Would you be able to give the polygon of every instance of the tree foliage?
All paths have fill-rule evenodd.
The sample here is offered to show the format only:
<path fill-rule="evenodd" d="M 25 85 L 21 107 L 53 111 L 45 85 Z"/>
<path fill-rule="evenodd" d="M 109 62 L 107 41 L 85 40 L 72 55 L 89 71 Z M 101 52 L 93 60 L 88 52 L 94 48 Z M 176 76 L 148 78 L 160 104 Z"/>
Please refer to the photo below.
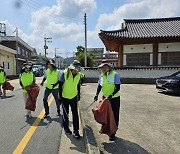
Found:
<path fill-rule="evenodd" d="M 85 64 L 84 66 L 85 61 L 84 63 L 84 59 L 85 53 L 84 55 L 85 51 L 85 48 L 82 46 L 77 46 L 77 52 L 75 53 L 76 57 L 77 60 L 80 61 L 82 67 L 83 66 L 84 68 Z M 94 63 L 93 58 L 93 56 L 88 54 L 87 55 L 87 67 L 92 67 Z"/>

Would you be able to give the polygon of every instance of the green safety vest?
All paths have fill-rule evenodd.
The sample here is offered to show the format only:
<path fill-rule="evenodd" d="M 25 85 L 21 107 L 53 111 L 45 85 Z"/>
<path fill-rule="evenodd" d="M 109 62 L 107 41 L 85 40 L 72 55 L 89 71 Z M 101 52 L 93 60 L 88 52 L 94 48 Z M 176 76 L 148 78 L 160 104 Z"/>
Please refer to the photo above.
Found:
<path fill-rule="evenodd" d="M 101 74 L 100 78 L 101 76 L 100 84 L 102 87 L 102 91 L 104 96 L 107 97 L 113 93 L 115 89 L 115 85 L 114 81 L 116 72 L 115 71 L 109 72 L 111 73 L 107 72 L 107 75 Z M 120 96 L 120 92 L 118 91 L 112 98 L 118 97 Z"/>
<path fill-rule="evenodd" d="M 58 76 L 59 71 L 57 69 L 52 71 L 49 69 L 47 69 L 46 72 L 46 86 L 48 89 L 56 89 L 60 86 L 58 85 L 57 85 L 53 88 L 52 88 L 52 84 L 53 84 L 57 83 L 59 79 Z"/>
<path fill-rule="evenodd" d="M 83 78 L 84 78 L 85 75 L 81 72 L 79 72 L 82 79 Z"/>
<path fill-rule="evenodd" d="M 34 76 L 33 72 L 26 72 L 28 73 L 24 72 L 21 74 L 20 75 L 20 80 L 23 86 L 24 87 L 28 86 L 32 84 L 34 80 Z M 23 94 L 24 93 L 26 93 L 28 92 L 24 89 L 22 89 Z"/>
<path fill-rule="evenodd" d="M 77 90 L 78 84 L 79 83 L 81 76 L 80 78 L 80 74 L 79 71 L 73 79 L 73 77 L 72 72 L 69 70 L 65 70 L 64 73 L 64 83 L 62 89 L 62 97 L 64 98 L 71 99 L 75 97 L 78 93 L 78 88 Z M 68 73 L 68 77 L 67 79 L 67 75 Z"/>
<path fill-rule="evenodd" d="M 1 84 L 5 82 L 5 76 L 4 71 L 0 71 L 0 82 Z"/>

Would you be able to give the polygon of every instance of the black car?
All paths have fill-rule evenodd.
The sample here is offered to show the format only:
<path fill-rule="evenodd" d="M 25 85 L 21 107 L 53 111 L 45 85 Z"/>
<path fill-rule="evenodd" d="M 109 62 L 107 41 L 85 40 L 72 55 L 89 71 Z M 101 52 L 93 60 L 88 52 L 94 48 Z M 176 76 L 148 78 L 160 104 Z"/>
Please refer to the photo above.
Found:
<path fill-rule="evenodd" d="M 158 90 L 166 92 L 175 93 L 179 95 L 180 95 L 180 71 L 177 72 L 169 76 L 161 77 L 156 80 L 156 87 Z"/>

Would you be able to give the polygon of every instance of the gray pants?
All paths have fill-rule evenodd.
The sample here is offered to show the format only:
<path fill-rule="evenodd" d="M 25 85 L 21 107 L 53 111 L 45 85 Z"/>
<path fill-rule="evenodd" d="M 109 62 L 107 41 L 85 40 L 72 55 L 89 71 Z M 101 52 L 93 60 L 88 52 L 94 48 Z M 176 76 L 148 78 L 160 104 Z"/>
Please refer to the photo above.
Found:
<path fill-rule="evenodd" d="M 46 88 L 44 94 L 43 102 L 45 110 L 45 114 L 48 115 L 49 114 L 49 110 L 48 101 L 47 102 L 48 98 L 49 94 L 50 95 L 51 92 L 55 100 L 57 108 L 57 112 L 60 112 L 60 108 L 59 95 L 59 90 L 57 89 L 50 89 Z"/>

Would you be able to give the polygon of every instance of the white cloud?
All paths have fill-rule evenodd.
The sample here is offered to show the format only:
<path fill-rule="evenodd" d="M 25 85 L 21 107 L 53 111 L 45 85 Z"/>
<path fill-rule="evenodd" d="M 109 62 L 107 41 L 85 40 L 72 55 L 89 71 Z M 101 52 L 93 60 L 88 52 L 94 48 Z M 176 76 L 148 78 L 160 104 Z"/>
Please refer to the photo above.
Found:
<path fill-rule="evenodd" d="M 84 31 L 83 18 L 85 12 L 91 12 L 95 10 L 96 8 L 96 2 L 93 0 L 57 0 L 57 5 L 55 5 L 51 7 L 45 7 L 32 13 L 32 21 L 30 24 L 30 26 L 33 32 L 31 35 L 23 35 L 26 39 L 27 40 L 31 40 L 31 42 L 42 42 L 42 38 L 44 37 L 44 34 L 46 34 L 54 39 L 67 40 L 75 42 L 76 41 L 82 40 Z M 36 48 L 38 48 L 39 44 L 35 43 L 33 44 L 37 44 Z M 41 46 L 42 48 L 42 43 Z"/>
<path fill-rule="evenodd" d="M 26 42 L 33 47 L 35 47 L 39 52 L 43 52 L 44 40 L 44 35 L 47 34 L 47 37 L 52 37 L 54 42 L 57 40 L 63 42 L 63 40 L 69 40 L 69 42 L 79 42 L 80 45 L 80 43 L 84 37 L 84 32 L 83 17 L 85 12 L 88 13 L 94 11 L 96 8 L 96 2 L 93 0 L 57 0 L 57 5 L 53 5 L 52 7 L 44 7 L 31 13 L 31 21 L 30 25 L 32 32 L 31 34 L 27 34 L 22 31 L 21 30 L 21 29 L 18 30 L 19 36 L 20 37 Z M 13 31 L 16 28 L 7 21 L 8 33 L 13 35 Z M 48 44 L 50 51 L 51 49 L 50 48 L 54 48 L 52 44 Z M 62 47 L 61 51 L 65 50 Z"/>
<path fill-rule="evenodd" d="M 76 45 L 84 45 L 84 29 L 83 18 L 85 11 L 88 15 L 97 9 L 98 9 L 95 2 L 99 0 L 57 0 L 57 4 L 50 7 L 44 7 L 31 13 L 31 21 L 30 25 L 32 32 L 31 34 L 26 34 L 19 28 L 19 36 L 30 45 L 35 48 L 40 52 L 44 52 L 43 45 L 44 47 L 44 35 L 47 34 L 47 37 L 52 37 L 53 42 L 48 44 L 49 48 L 49 52 L 54 52 L 54 47 L 59 47 L 62 52 L 72 51 L 76 50 Z M 180 16 L 180 10 L 179 8 L 180 4 L 180 0 L 173 0 L 173 2 L 168 0 L 130 0 L 125 4 L 116 8 L 113 12 L 108 14 L 106 13 L 99 15 L 98 23 L 86 23 L 89 24 L 94 24 L 92 30 L 88 29 L 87 36 L 88 43 L 88 47 L 100 47 L 99 44 L 103 46 L 102 41 L 99 39 L 98 34 L 100 31 L 100 29 L 107 30 L 111 30 L 120 29 L 123 19 L 146 18 L 152 18 L 167 17 Z M 6 23 L 8 28 L 7 33 L 14 35 L 13 33 L 15 26 L 11 25 L 7 20 Z M 59 43 L 54 43 L 57 41 Z"/>
<path fill-rule="evenodd" d="M 96 4 L 95 0 L 58 0 L 59 13 L 66 16 L 71 18 L 75 18 L 79 16 L 82 16 L 82 14 L 91 12 L 95 10 L 96 8 Z"/>
<path fill-rule="evenodd" d="M 123 5 L 113 11 L 112 13 L 108 14 L 105 13 L 100 15 L 99 20 L 98 18 L 98 23 L 96 26 L 97 29 L 103 29 L 110 30 L 119 29 L 121 28 L 121 24 L 123 21 L 123 19 L 127 19 L 146 18 L 154 18 L 167 17 L 171 17 L 175 16 L 180 15 L 180 11 L 179 7 L 180 5 L 180 1 L 178 0 L 173 0 L 173 2 L 168 0 L 131 0 L 131 2 Z"/>

